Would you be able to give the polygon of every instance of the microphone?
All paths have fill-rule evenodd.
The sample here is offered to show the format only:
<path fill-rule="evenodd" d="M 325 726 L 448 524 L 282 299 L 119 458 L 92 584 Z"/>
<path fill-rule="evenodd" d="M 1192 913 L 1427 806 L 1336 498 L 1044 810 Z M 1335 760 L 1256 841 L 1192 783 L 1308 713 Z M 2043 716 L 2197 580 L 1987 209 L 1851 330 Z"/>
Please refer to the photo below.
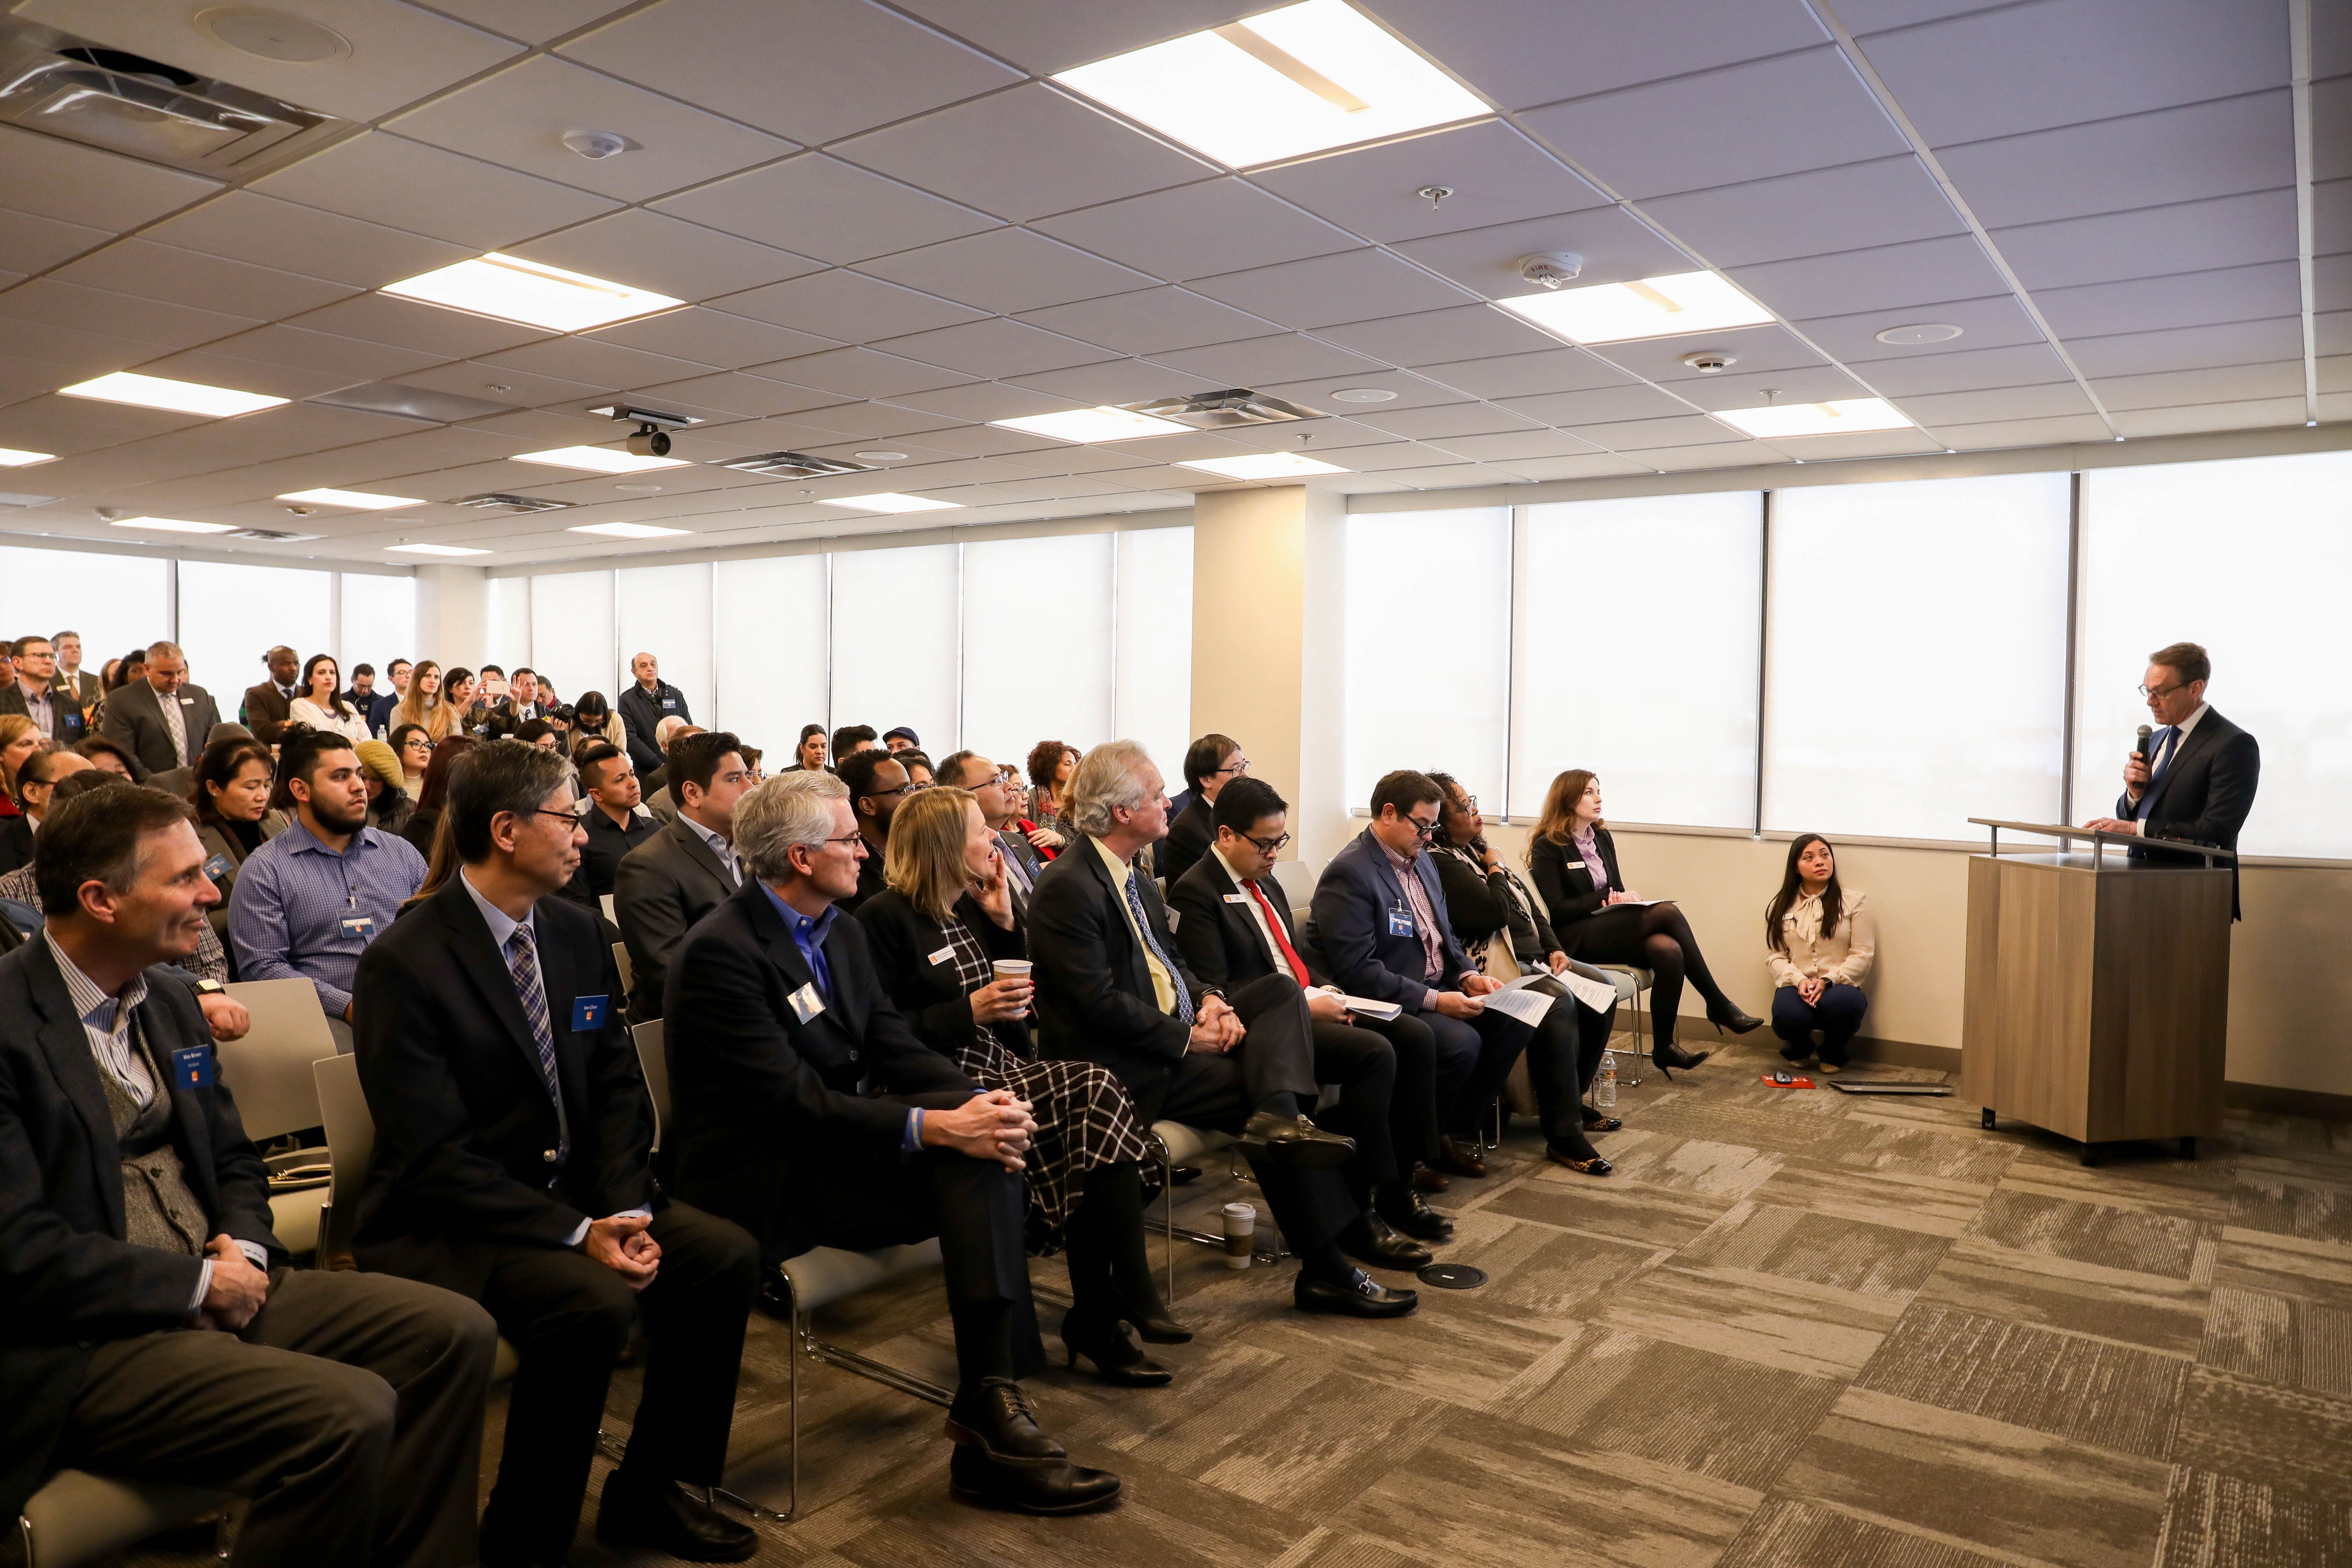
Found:
<path fill-rule="evenodd" d="M 2135 753 L 2145 760 L 2148 754 L 2147 748 L 2153 729 L 2148 725 L 2144 723 L 2137 726 Z"/>

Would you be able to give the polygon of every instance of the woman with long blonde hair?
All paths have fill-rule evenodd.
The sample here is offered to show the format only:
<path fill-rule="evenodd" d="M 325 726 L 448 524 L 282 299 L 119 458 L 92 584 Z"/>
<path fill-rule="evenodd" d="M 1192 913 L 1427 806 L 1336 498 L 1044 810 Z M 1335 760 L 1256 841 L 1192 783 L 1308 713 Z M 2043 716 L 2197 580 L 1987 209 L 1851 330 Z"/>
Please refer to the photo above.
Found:
<path fill-rule="evenodd" d="M 414 724 L 424 730 L 428 739 L 436 745 L 451 734 L 460 732 L 460 718 L 441 695 L 442 671 L 436 660 L 425 659 L 417 661 L 412 670 L 408 691 L 393 710 L 388 727 Z"/>

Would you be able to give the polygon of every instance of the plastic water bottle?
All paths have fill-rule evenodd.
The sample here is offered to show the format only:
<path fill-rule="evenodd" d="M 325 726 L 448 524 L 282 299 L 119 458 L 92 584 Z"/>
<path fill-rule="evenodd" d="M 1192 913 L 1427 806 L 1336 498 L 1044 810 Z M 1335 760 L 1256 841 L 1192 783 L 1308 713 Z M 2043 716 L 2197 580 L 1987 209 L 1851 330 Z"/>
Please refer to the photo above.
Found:
<path fill-rule="evenodd" d="M 1596 1109 L 1612 1108 L 1616 1104 L 1618 1079 L 1614 1051 L 1604 1051 L 1603 1059 L 1597 1075 L 1592 1093 L 1592 1100 Z"/>

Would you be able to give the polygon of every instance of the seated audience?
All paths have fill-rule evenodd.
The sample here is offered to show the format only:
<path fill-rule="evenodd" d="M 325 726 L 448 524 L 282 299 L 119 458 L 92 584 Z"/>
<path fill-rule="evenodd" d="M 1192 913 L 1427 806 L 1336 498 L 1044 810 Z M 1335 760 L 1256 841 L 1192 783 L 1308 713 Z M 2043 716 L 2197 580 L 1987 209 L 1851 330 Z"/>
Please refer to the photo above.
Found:
<path fill-rule="evenodd" d="M 1478 972 L 1506 983 L 1524 973 L 1546 975 L 1529 988 L 1553 999 L 1525 1053 L 1549 1159 L 1580 1173 L 1607 1176 L 1614 1167 L 1591 1146 L 1588 1134 L 1621 1130 L 1622 1121 L 1583 1105 L 1611 1037 L 1616 1006 L 1613 984 L 1606 973 L 1569 958 L 1562 951 L 1536 897 L 1487 841 L 1478 803 L 1449 774 L 1433 771 L 1428 775 L 1445 794 L 1431 851 L 1454 936 Z M 1612 989 L 1608 1008 L 1589 1008 L 1553 976 L 1570 972 Z"/>
<path fill-rule="evenodd" d="M 1340 1242 L 1362 1218 L 1338 1171 L 1357 1152 L 1351 1140 L 1323 1131 L 1303 1113 L 1318 1098 L 1309 1005 L 1293 975 L 1273 973 L 1224 994 L 1190 972 L 1170 931 L 1164 906 L 1150 877 L 1135 870 L 1136 858 L 1165 833 L 1166 801 L 1158 768 L 1132 741 L 1095 747 L 1080 763 L 1071 782 L 1068 823 L 1076 837 L 1040 879 L 1028 912 L 1044 1052 L 1058 1059 L 1097 1060 L 1123 1080 L 1146 1126 L 1163 1119 L 1237 1133 L 1283 1237 L 1302 1265 L 1292 1292 L 1297 1309 L 1371 1317 L 1399 1317 L 1415 1309 L 1414 1292 L 1388 1289 L 1349 1263 Z"/>
<path fill-rule="evenodd" d="M 395 658 L 386 668 L 388 689 L 374 695 L 365 711 L 372 733 L 385 738 L 395 722 L 394 714 L 407 699 L 414 669 L 413 662 L 404 658 Z"/>
<path fill-rule="evenodd" d="M 436 744 L 427 766 L 410 816 L 399 834 L 424 859 L 430 860 L 444 808 L 449 775 L 459 759 L 479 742 L 467 736 L 457 733 Z"/>
<path fill-rule="evenodd" d="M 672 743 L 680 736 L 708 732 L 688 721 L 672 716 L 662 719 L 656 725 L 656 743 L 661 761 L 646 778 L 646 786 L 657 794 L 668 787 L 667 761 Z M 634 762 L 635 752 L 633 749 L 631 753 Z"/>
<path fill-rule="evenodd" d="M 898 751 L 892 755 L 908 773 L 909 792 L 928 789 L 937 783 L 936 771 L 928 755 L 917 748 L 908 747 Z"/>
<path fill-rule="evenodd" d="M 761 766 L 763 753 L 760 748 L 745 745 L 740 751 L 744 760 L 749 782 L 755 784 L 766 776 Z"/>
<path fill-rule="evenodd" d="M 648 652 L 639 652 L 631 660 L 632 685 L 621 694 L 615 705 L 625 731 L 625 746 L 643 778 L 652 782 L 662 764 L 662 751 L 657 742 L 657 728 L 663 720 L 674 718 L 684 723 L 692 723 L 689 706 L 682 691 L 659 679 L 657 658 Z"/>
<path fill-rule="evenodd" d="M 478 719 L 474 710 L 480 688 L 479 679 L 472 670 L 459 666 L 447 670 L 442 684 L 442 700 L 449 715 L 448 732 L 481 739 Z"/>
<path fill-rule="evenodd" d="M 515 724 L 512 732 L 513 738 L 541 749 L 562 755 L 563 752 L 561 736 L 553 725 L 544 719 L 533 718 Z M 511 721 L 511 710 L 505 710 L 499 716 Z"/>
<path fill-rule="evenodd" d="M 436 744 L 445 739 L 463 732 L 457 715 L 442 691 L 442 672 L 436 661 L 426 659 L 419 661 L 411 669 L 406 693 L 387 719 L 392 729 L 412 724 L 422 730 L 429 741 Z"/>
<path fill-rule="evenodd" d="M 192 763 L 181 767 L 149 774 L 140 781 L 148 786 L 186 800 L 194 800 L 196 765 Z M 254 740 L 252 732 L 242 724 L 226 721 L 214 726 L 205 738 L 205 749 L 228 740 Z"/>
<path fill-rule="evenodd" d="M 848 755 L 856 751 L 879 746 L 876 732 L 869 725 L 855 724 L 840 727 L 834 731 L 831 739 L 835 770 Z"/>
<path fill-rule="evenodd" d="M 1286 803 L 1264 781 L 1240 778 L 1218 795 L 1216 837 L 1208 851 L 1168 892 L 1181 952 L 1203 985 L 1233 990 L 1270 974 L 1288 975 L 1305 989 L 1313 1023 L 1314 1070 L 1318 1082 L 1340 1086 L 1339 1106 L 1316 1119 L 1356 1140 L 1357 1152 L 1344 1173 L 1363 1216 L 1340 1236 L 1342 1249 L 1381 1267 L 1420 1267 L 1431 1255 L 1396 1235 L 1439 1242 L 1452 1237 L 1453 1223 L 1427 1207 L 1409 1178 L 1412 1163 L 1437 1157 L 1433 1035 L 1420 1018 L 1404 1014 L 1385 1022 L 1349 1014 L 1326 971 L 1299 934 L 1274 872 L 1279 851 L 1287 844 Z"/>
<path fill-rule="evenodd" d="M 370 824 L 385 832 L 398 834 L 404 828 L 414 808 L 404 785 L 404 774 L 392 748 L 382 740 L 363 739 L 355 745 L 354 752 L 362 765 L 367 792 Z"/>
<path fill-rule="evenodd" d="M 1686 1051 L 1675 1042 L 1681 991 L 1685 976 L 1703 995 L 1709 1022 L 1733 1034 L 1749 1033 L 1764 1022 L 1741 1010 L 1714 981 L 1685 918 L 1672 901 L 1647 902 L 1624 889 L 1612 837 L 1601 819 L 1601 798 L 1596 776 L 1588 770 L 1570 769 L 1555 776 L 1530 841 L 1528 864 L 1557 937 L 1569 955 L 1594 964 L 1627 963 L 1653 971 L 1651 1009 L 1654 1031 L 1652 1058 L 1671 1079 L 1671 1068 L 1695 1068 L 1712 1053 Z"/>
<path fill-rule="evenodd" d="M 418 798 L 423 786 L 424 777 L 434 754 L 435 742 L 424 725 L 413 722 L 401 722 L 392 726 L 386 738 L 399 763 L 402 775 L 402 786 L 413 803 Z"/>
<path fill-rule="evenodd" d="M 34 720 L 24 714 L 0 714 L 0 820 L 15 819 L 23 811 L 16 799 L 18 770 L 47 744 Z"/>
<path fill-rule="evenodd" d="M 353 1253 L 363 1269 L 434 1283 L 480 1302 L 518 1352 L 497 1479 L 478 1527 L 484 1568 L 565 1562 L 577 1528 L 613 1367 L 640 1323 L 651 1346 L 625 1453 L 602 1489 L 595 1531 L 602 1542 L 706 1562 L 741 1562 L 759 1545 L 751 1529 L 720 1516 L 700 1491 L 722 1480 L 747 1316 L 758 1289 L 758 1246 L 736 1225 L 667 1197 L 652 1177 L 650 1101 L 617 998 L 618 971 L 593 918 L 553 896 L 574 874 L 580 837 L 568 764 L 539 749 L 499 741 L 473 748 L 449 782 L 446 877 L 367 950 L 355 982 L 358 1066 L 376 1129 L 375 1154 L 359 1205 Z"/>
<path fill-rule="evenodd" d="M 640 810 L 640 791 L 632 763 L 625 752 L 600 741 L 576 761 L 577 773 L 591 804 L 582 816 L 587 837 L 582 854 L 589 889 L 596 898 L 614 892 L 620 862 L 633 849 L 662 830 L 662 825 Z"/>
<path fill-rule="evenodd" d="M 908 771 L 894 754 L 877 747 L 853 752 L 838 765 L 838 775 L 851 792 L 851 800 L 858 830 L 866 844 L 866 853 L 857 867 L 858 886 L 854 895 L 841 901 L 845 912 L 855 912 L 860 904 L 880 892 L 887 884 L 883 868 L 890 821 L 910 789 Z"/>
<path fill-rule="evenodd" d="M 267 1172 L 224 1081 L 179 1071 L 180 1053 L 205 1054 L 214 1037 L 181 972 L 217 898 L 185 802 L 110 782 L 65 802 L 45 829 L 39 879 L 43 930 L 0 959 L 0 1356 L 9 1396 L 0 1402 L 0 1510 L 12 1519 L 51 1468 L 231 1490 L 245 1500 L 234 1561 L 256 1564 L 346 1563 L 427 1568 L 471 1562 L 479 1443 L 497 1340 L 490 1318 L 457 1296 L 409 1281 L 349 1272 L 291 1268 L 272 1227 Z"/>
<path fill-rule="evenodd" d="M 17 714 L 30 718 L 43 739 L 68 747 L 82 740 L 89 730 L 84 710 L 74 687 L 63 680 L 58 672 L 56 647 L 46 637 L 29 637 L 17 639 L 13 646 L 15 679 L 0 688 L 0 715 Z"/>
<path fill-rule="evenodd" d="M 348 688 L 342 694 L 344 701 L 364 722 L 368 720 L 374 701 L 376 671 L 372 664 L 362 661 L 354 666 Z M 375 733 L 371 727 L 370 734 Z"/>
<path fill-rule="evenodd" d="M 1024 910 L 1046 861 L 1031 839 L 1016 827 L 1019 795 L 1014 773 L 973 751 L 953 752 L 942 762 L 937 773 L 939 783 L 961 788 L 972 795 L 996 837 L 1016 907 Z"/>
<path fill-rule="evenodd" d="M 276 765 L 270 748 L 255 738 L 225 738 L 207 746 L 194 773 L 190 797 L 199 840 L 205 849 L 205 872 L 220 893 L 220 900 L 206 913 L 216 935 L 228 937 L 229 901 L 240 869 L 252 854 L 289 826 L 285 815 L 270 807 Z"/>
<path fill-rule="evenodd" d="M 1190 801 L 1173 819 L 1158 853 L 1159 874 L 1172 887 L 1207 850 L 1215 835 L 1213 815 L 1214 802 L 1224 784 L 1247 774 L 1249 763 L 1237 743 L 1223 734 L 1211 733 L 1192 742 L 1183 761 Z"/>
<path fill-rule="evenodd" d="M 135 781 L 137 774 L 135 759 L 121 744 L 102 735 L 94 735 L 80 742 L 75 750 L 92 763 L 93 766 L 120 778 Z"/>
<path fill-rule="evenodd" d="M 572 729 L 574 749 L 594 739 L 627 751 L 625 728 L 602 692 L 592 690 L 582 694 L 574 707 Z"/>
<path fill-rule="evenodd" d="M 281 748 L 272 805 L 289 816 L 288 826 L 251 853 L 239 869 L 230 904 L 229 928 L 238 976 L 245 981 L 300 977 L 313 984 L 339 1051 L 351 1051 L 354 974 L 361 956 L 387 929 L 423 880 L 426 863 L 407 842 L 367 825 L 365 787 L 356 755 L 345 738 L 294 727 Z"/>
<path fill-rule="evenodd" d="M 263 657 L 269 678 L 247 689 L 240 702 L 239 721 L 247 725 L 258 740 L 276 746 L 289 719 L 291 700 L 303 693 L 296 679 L 299 652 L 283 644 L 268 650 Z"/>
<path fill-rule="evenodd" d="M 811 723 L 802 727 L 795 752 L 795 759 L 789 771 L 824 771 L 827 747 L 827 738 L 823 725 Z"/>
<path fill-rule="evenodd" d="M 995 836 L 968 793 L 947 787 L 909 799 L 894 818 L 887 857 L 889 887 L 858 909 L 879 982 L 917 1037 L 985 1088 L 1009 1090 L 1031 1107 L 1037 1128 L 1025 1174 L 1030 1251 L 1049 1254 L 1067 1246 L 1074 1305 L 1060 1331 L 1073 1360 L 1088 1358 L 1103 1382 L 1127 1386 L 1158 1386 L 1171 1379 L 1129 1341 L 1122 1322 L 1132 1322 L 1153 1342 L 1184 1342 L 1192 1333 L 1171 1319 L 1154 1283 L 1144 1236 L 1139 1164 L 1150 1157 L 1147 1138 L 1124 1089 L 1110 1072 L 1094 1063 L 1037 1060 L 1027 1022 L 1034 986 L 1026 974 L 998 978 L 995 961 L 1028 959 L 1025 923 L 1013 899 Z"/>
<path fill-rule="evenodd" d="M 1064 1447 L 1042 1429 L 1018 1381 L 1044 1367 L 1024 1253 L 1023 1173 L 1037 1130 L 1027 1105 L 1008 1089 L 986 1089 L 917 1037 L 877 980 L 864 928 L 836 907 L 856 887 L 856 860 L 864 851 L 843 784 L 824 774 L 797 770 L 757 786 L 737 809 L 750 879 L 682 944 L 670 973 L 665 1035 L 671 1072 L 677 1192 L 735 1219 L 759 1237 L 761 1260 L 769 1265 L 823 1246 L 862 1251 L 939 1237 L 960 1374 L 947 1427 L 956 1445 L 950 1473 L 957 1492 L 1032 1512 L 1066 1513 L 1108 1503 L 1119 1490 L 1115 1475 L 1069 1465 Z"/>
<path fill-rule="evenodd" d="M 1078 751 L 1058 741 L 1043 741 L 1034 747 L 1025 763 L 1032 786 L 1027 816 L 1039 827 L 1045 830 L 1053 841 L 1038 843 L 1042 851 L 1057 851 L 1071 836 L 1063 823 L 1070 782 L 1079 763 Z"/>
<path fill-rule="evenodd" d="M 184 655 L 175 643 L 157 642 L 144 651 L 142 680 L 121 687 L 108 700 L 100 730 L 134 760 L 137 778 L 194 764 L 220 717 L 213 699 L 203 688 L 187 683 L 188 668 Z"/>
<path fill-rule="evenodd" d="M 318 731 L 339 734 L 355 743 L 370 738 L 365 716 L 336 690 L 341 679 L 335 661 L 326 654 L 313 655 L 303 667 L 298 691 L 289 704 L 288 721 L 304 723 Z"/>
<path fill-rule="evenodd" d="M 881 738 L 884 748 L 894 753 L 920 748 L 919 737 L 911 727 L 898 726 L 885 731 Z"/>
<path fill-rule="evenodd" d="M 1767 962 L 1776 986 L 1770 1024 L 1782 1044 L 1780 1054 L 1793 1064 L 1814 1059 L 1813 1031 L 1822 1034 L 1817 1056 L 1822 1071 L 1833 1074 L 1847 1066 L 1849 1043 L 1858 1032 L 1869 1003 L 1860 986 L 1874 963 L 1876 925 L 1864 892 L 1841 887 L 1832 847 L 1822 835 L 1808 833 L 1792 840 L 1781 887 L 1767 908 Z"/>
<path fill-rule="evenodd" d="M 1395 1003 L 1428 1026 L 1436 1040 L 1435 1090 L 1440 1134 L 1434 1170 L 1439 1175 L 1484 1176 L 1488 1173 L 1479 1152 L 1480 1131 L 1531 1033 L 1524 1024 L 1486 1008 L 1484 997 L 1501 984 L 1473 968 L 1453 932 L 1437 872 L 1423 851 L 1437 828 L 1444 795 L 1423 773 L 1402 769 L 1379 779 L 1370 799 L 1371 823 L 1327 864 L 1312 897 L 1308 940 L 1319 949 L 1341 989 L 1352 995 Z"/>
<path fill-rule="evenodd" d="M 702 731 L 675 742 L 680 806 L 675 818 L 623 857 L 614 878 L 615 917 L 631 958 L 634 984 L 630 998 L 632 1019 L 641 1023 L 661 1016 L 667 969 L 686 931 L 742 886 L 743 873 L 733 846 L 735 810 L 749 786 L 737 737 L 728 731 Z"/>
<path fill-rule="evenodd" d="M 58 784 L 71 773 L 93 768 L 91 763 L 75 752 L 50 745 L 37 750 L 16 769 L 14 803 L 20 808 L 16 816 L 0 821 L 0 873 L 33 864 L 37 850 L 36 836 L 51 807 Z"/>

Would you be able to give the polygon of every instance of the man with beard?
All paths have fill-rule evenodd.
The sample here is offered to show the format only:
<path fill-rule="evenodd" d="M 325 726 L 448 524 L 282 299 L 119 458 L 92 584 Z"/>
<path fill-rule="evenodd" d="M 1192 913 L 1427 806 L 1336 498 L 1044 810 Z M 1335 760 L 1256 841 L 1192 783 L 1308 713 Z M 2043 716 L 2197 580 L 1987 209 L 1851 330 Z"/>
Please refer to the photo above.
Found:
<path fill-rule="evenodd" d="M 313 984 L 340 1052 L 352 1050 L 352 988 L 359 960 L 370 942 L 389 928 L 404 902 L 418 891 L 426 872 L 424 858 L 404 839 L 368 826 L 365 774 L 349 740 L 332 732 L 301 731 L 283 745 L 271 805 L 292 819 L 287 830 L 261 845 L 241 867 L 230 902 L 229 931 L 241 981 L 300 977 Z"/>

